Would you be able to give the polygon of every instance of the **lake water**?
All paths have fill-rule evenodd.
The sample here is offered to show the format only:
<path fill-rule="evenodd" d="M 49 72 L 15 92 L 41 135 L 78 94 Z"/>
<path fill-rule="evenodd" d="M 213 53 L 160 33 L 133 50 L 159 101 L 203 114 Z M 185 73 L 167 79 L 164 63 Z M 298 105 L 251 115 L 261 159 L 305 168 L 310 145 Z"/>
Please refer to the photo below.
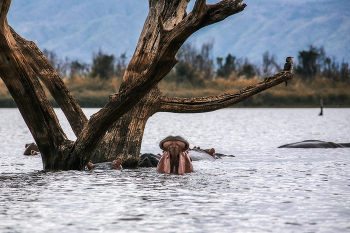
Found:
<path fill-rule="evenodd" d="M 159 141 L 169 134 L 181 135 L 189 141 L 191 147 L 214 148 L 220 153 L 236 155 L 233 157 L 221 159 L 213 162 L 201 161 L 192 163 L 196 172 L 183 175 L 158 174 L 154 168 L 149 168 L 100 171 L 66 171 L 48 172 L 42 171 L 41 156 L 23 156 L 24 144 L 34 141 L 17 109 L 0 109 L 0 232 L 350 232 L 350 148 L 324 149 L 277 149 L 279 145 L 310 139 L 338 142 L 350 142 L 350 109 L 330 109 L 326 108 L 322 117 L 318 115 L 320 109 L 226 109 L 204 114 L 182 114 L 158 113 L 148 121 L 142 146 L 142 152 L 160 153 L 158 146 Z M 70 139 L 75 139 L 61 111 L 57 110 L 61 124 Z M 84 109 L 87 116 L 95 113 L 98 109 Z"/>

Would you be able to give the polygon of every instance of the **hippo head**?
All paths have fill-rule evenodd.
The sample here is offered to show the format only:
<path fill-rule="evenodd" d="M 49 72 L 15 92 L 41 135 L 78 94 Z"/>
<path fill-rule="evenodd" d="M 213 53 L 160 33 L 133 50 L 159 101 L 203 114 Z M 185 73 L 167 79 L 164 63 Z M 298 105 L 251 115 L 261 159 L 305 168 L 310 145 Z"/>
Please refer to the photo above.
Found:
<path fill-rule="evenodd" d="M 163 155 L 159 162 L 157 167 L 157 171 L 168 173 L 179 174 L 193 172 L 193 167 L 187 153 L 188 147 L 189 149 L 189 144 L 186 140 L 179 136 L 168 136 L 160 142 L 160 148 L 163 149 Z"/>
<path fill-rule="evenodd" d="M 122 159 L 120 158 L 115 159 L 117 160 L 112 161 L 111 166 L 112 169 L 122 169 Z"/>

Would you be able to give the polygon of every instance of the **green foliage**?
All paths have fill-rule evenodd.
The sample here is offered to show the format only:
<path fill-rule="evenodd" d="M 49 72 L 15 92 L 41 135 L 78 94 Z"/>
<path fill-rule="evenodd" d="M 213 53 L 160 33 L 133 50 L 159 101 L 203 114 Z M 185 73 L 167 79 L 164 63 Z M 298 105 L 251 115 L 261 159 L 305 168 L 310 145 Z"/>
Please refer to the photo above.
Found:
<path fill-rule="evenodd" d="M 282 70 L 281 66 L 278 65 L 275 60 L 275 57 L 272 53 L 271 57 L 268 51 L 266 51 L 263 55 L 263 61 L 262 70 L 263 76 L 269 76 L 275 73 L 281 72 Z"/>
<path fill-rule="evenodd" d="M 257 75 L 259 74 L 259 70 L 254 66 L 256 65 L 251 64 L 247 58 L 245 59 L 244 64 L 242 58 L 237 59 L 236 57 L 231 55 L 229 53 L 225 59 L 225 63 L 223 65 L 222 60 L 224 59 L 220 57 L 216 58 L 218 67 L 216 74 L 217 77 L 227 78 L 232 77 L 232 75 L 241 77 L 242 78 L 249 79 L 253 78 Z"/>
<path fill-rule="evenodd" d="M 13 99 L 10 97 L 11 98 L 6 98 L 0 97 L 0 108 L 16 108 L 17 106 Z"/>
<path fill-rule="evenodd" d="M 245 61 L 245 62 L 241 68 L 239 69 L 238 76 L 243 76 L 247 79 L 250 79 L 255 77 L 256 73 L 254 66 L 250 63 L 249 62 L 247 58 Z"/>
<path fill-rule="evenodd" d="M 117 58 L 116 71 L 116 76 L 122 78 L 126 70 L 127 66 L 126 60 L 127 58 L 126 53 L 122 53 L 124 54 L 121 54 L 119 58 Z"/>
<path fill-rule="evenodd" d="M 235 63 L 236 57 L 231 55 L 232 54 L 228 54 L 228 55 L 225 59 L 225 63 L 223 64 L 222 62 L 223 58 L 217 57 L 217 66 L 218 64 L 217 75 L 218 77 L 222 77 L 226 78 L 230 77 L 231 74 L 236 72 L 236 65 Z"/>
<path fill-rule="evenodd" d="M 192 89 L 187 93 L 194 93 L 194 88 L 208 88 L 204 93 L 212 93 L 214 89 L 224 91 L 225 87 L 221 87 L 218 83 L 229 82 L 236 80 L 252 80 L 258 79 L 260 75 L 269 76 L 275 73 L 281 72 L 284 64 L 277 64 L 275 56 L 267 51 L 262 55 L 262 66 L 258 66 L 249 62 L 248 59 L 238 58 L 229 53 L 226 57 L 217 57 L 216 62 L 217 66 L 216 73 L 212 57 L 213 41 L 205 43 L 198 49 L 192 43 L 186 43 L 181 47 L 176 56 L 179 61 L 172 71 L 164 78 L 164 83 L 170 83 L 178 88 L 188 88 Z M 44 50 L 45 54 L 58 72 L 64 77 L 72 77 L 77 84 L 74 92 L 83 93 L 90 89 L 93 92 L 99 92 L 110 84 L 102 83 L 109 80 L 112 76 L 116 82 L 120 82 L 123 75 L 127 67 L 127 57 L 125 52 L 116 58 L 112 55 L 106 55 L 101 50 L 97 53 L 93 53 L 93 63 L 92 65 L 75 60 L 71 61 L 67 58 L 63 61 L 52 51 Z M 335 86 L 339 83 L 350 83 L 350 73 L 349 64 L 343 60 L 340 64 L 335 58 L 328 57 L 322 47 L 310 46 L 308 50 L 303 50 L 299 52 L 298 59 L 294 58 L 295 64 L 294 74 L 306 83 L 322 79 L 328 80 L 327 87 Z M 117 92 L 118 88 L 114 84 L 110 92 Z M 290 83 L 296 82 L 294 80 L 288 82 L 288 88 L 290 88 Z M 80 99 L 88 101 L 88 96 Z M 91 77 L 96 82 L 89 82 Z M 214 81 L 218 82 L 212 82 L 208 87 L 208 82 Z M 336 97 L 338 102 L 341 98 Z M 77 75 L 80 79 L 75 79 Z M 321 82 L 323 86 L 325 82 Z"/>
<path fill-rule="evenodd" d="M 89 71 L 89 65 L 86 63 L 81 63 L 77 60 L 75 60 L 70 63 L 70 76 L 73 77 L 79 75 L 84 75 L 88 73 Z"/>
<path fill-rule="evenodd" d="M 341 65 L 340 74 L 340 81 L 345 82 L 350 82 L 350 74 L 349 63 L 345 63 L 344 60 Z"/>
<path fill-rule="evenodd" d="M 91 69 L 91 76 L 94 77 L 99 77 L 102 79 L 107 79 L 112 78 L 115 72 L 114 64 L 115 60 L 114 55 L 110 55 L 104 54 L 100 49 L 99 52 L 93 54 L 93 63 Z"/>
<path fill-rule="evenodd" d="M 175 71 L 177 75 L 182 76 L 177 79 L 182 80 L 186 80 L 194 84 L 195 80 L 196 80 L 201 83 L 203 78 L 208 80 L 213 78 L 214 70 L 214 66 L 212 58 L 212 54 L 213 42 L 209 42 L 203 44 L 201 48 L 200 53 L 193 44 L 186 43 L 181 47 L 176 56 L 179 62 L 175 67 Z M 185 69 L 189 69 L 186 72 Z M 201 85 L 199 82 L 197 85 Z"/>
<path fill-rule="evenodd" d="M 303 50 L 299 52 L 298 58 L 299 60 L 299 64 L 296 69 L 296 73 L 306 78 L 309 78 L 314 76 L 318 73 L 319 73 L 321 66 L 321 61 L 324 57 L 325 53 L 322 47 L 321 48 L 317 48 L 311 45 L 308 51 Z"/>
<path fill-rule="evenodd" d="M 43 49 L 43 53 L 50 63 L 55 70 L 58 70 L 59 66 L 59 59 L 57 55 L 54 51 L 51 51 L 47 49 Z"/>
<path fill-rule="evenodd" d="M 59 57 L 54 51 L 52 51 L 45 49 L 44 48 L 43 53 L 46 57 L 52 66 L 62 78 L 67 76 L 69 72 L 70 66 L 68 59 L 67 57 L 65 60 L 64 60 Z"/>
<path fill-rule="evenodd" d="M 326 56 L 324 49 L 322 47 L 318 48 L 311 45 L 308 51 L 304 50 L 299 52 L 299 64 L 296 69 L 296 73 L 305 79 L 313 78 L 316 76 L 322 76 L 328 79 L 332 79 L 333 81 L 340 82 L 338 81 L 345 82 L 350 82 L 350 73 L 349 64 L 343 60 L 341 64 L 337 62 L 335 57 L 331 58 Z"/>
<path fill-rule="evenodd" d="M 175 67 L 165 78 L 165 80 L 170 81 L 174 81 L 177 83 L 187 83 L 193 86 L 194 87 L 200 87 L 204 85 L 204 80 L 203 78 L 197 70 L 196 72 L 196 70 L 191 63 L 187 63 L 183 61 L 179 61 L 177 65 Z"/>

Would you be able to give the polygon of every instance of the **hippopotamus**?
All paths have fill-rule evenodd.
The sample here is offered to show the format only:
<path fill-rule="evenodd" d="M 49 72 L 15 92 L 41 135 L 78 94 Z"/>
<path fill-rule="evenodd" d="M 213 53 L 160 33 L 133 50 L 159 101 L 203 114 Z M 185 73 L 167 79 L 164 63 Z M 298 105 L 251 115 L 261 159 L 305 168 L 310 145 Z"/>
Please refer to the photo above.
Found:
<path fill-rule="evenodd" d="M 193 161 L 197 161 L 204 160 L 213 161 L 216 159 L 221 158 L 221 154 L 215 153 L 215 148 L 209 149 L 204 150 L 196 147 L 192 149 L 190 147 L 188 150 L 188 154 L 191 160 Z M 145 153 L 140 155 L 139 161 L 138 163 L 138 167 L 157 167 L 158 164 L 162 155 L 158 154 L 157 155 L 150 153 Z M 214 152 L 214 153 L 210 154 L 213 150 Z"/>
<path fill-rule="evenodd" d="M 304 141 L 298 142 L 284 145 L 277 147 L 280 148 L 348 148 L 350 147 L 350 143 L 338 143 L 328 142 L 317 140 L 306 140 Z"/>
<path fill-rule="evenodd" d="M 229 157 L 235 157 L 232 155 L 227 155 L 216 153 L 214 148 L 208 149 L 200 149 L 200 147 L 195 147 L 192 149 L 189 148 L 189 143 L 185 139 L 180 136 L 168 136 L 159 143 L 160 148 L 163 150 L 163 155 L 157 154 L 159 155 L 150 154 L 152 153 L 141 154 L 139 160 L 138 167 L 157 167 L 157 171 L 161 172 L 179 174 L 187 173 L 193 171 L 192 161 L 198 161 L 202 160 L 213 161 L 220 158 L 228 156 Z M 180 167 L 183 166 L 183 168 Z"/>
<path fill-rule="evenodd" d="M 39 150 L 36 144 L 34 143 L 29 143 L 25 144 L 25 150 L 23 154 L 24 155 L 36 155 L 39 151 Z"/>
<path fill-rule="evenodd" d="M 163 154 L 157 166 L 157 171 L 160 172 L 178 174 L 190 173 L 194 171 L 191 160 L 188 155 L 189 143 L 185 139 L 180 136 L 168 136 L 160 142 L 159 146 L 163 150 Z"/>
<path fill-rule="evenodd" d="M 141 154 L 138 163 L 138 167 L 157 167 L 158 164 L 161 156 L 160 154 L 156 155 L 149 153 L 144 153 L 146 154 Z"/>
<path fill-rule="evenodd" d="M 194 148 L 189 150 L 189 154 L 190 158 L 194 161 L 202 161 L 204 160 L 213 161 L 217 159 L 221 159 L 223 157 L 236 157 L 233 155 L 227 155 L 219 153 L 216 152 L 214 148 L 208 149 L 202 149 L 199 147 L 194 147 Z"/>

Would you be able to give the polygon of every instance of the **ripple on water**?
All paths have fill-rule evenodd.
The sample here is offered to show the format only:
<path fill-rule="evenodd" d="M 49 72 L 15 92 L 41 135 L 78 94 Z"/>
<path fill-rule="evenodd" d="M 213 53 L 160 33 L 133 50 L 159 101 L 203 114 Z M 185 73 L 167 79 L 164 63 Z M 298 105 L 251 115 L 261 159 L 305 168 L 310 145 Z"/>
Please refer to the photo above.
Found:
<path fill-rule="evenodd" d="M 323 118 L 317 116 L 319 110 L 313 109 L 226 109 L 206 114 L 174 114 L 160 113 L 152 117 L 147 124 L 142 146 L 142 152 L 161 153 L 157 143 L 168 134 L 180 134 L 189 140 L 191 146 L 197 145 L 208 148 L 215 147 L 218 153 L 232 154 L 237 157 L 225 158 L 211 162 L 204 161 L 194 162 L 195 173 L 180 175 L 173 175 L 157 173 L 154 168 L 126 169 L 120 171 L 110 170 L 42 172 L 41 156 L 23 156 L 24 144 L 33 140 L 20 115 L 12 114 L 11 121 L 6 112 L 0 109 L 0 134 L 2 138 L 0 160 L 0 232 L 85 232 L 89 231 L 110 232 L 207 232 L 212 231 L 233 232 L 345 232 L 350 229 L 348 221 L 350 214 L 350 161 L 348 149 L 317 149 L 313 150 L 277 149 L 278 145 L 309 139 L 344 142 L 348 141 L 349 124 L 343 123 L 350 119 L 350 111 L 346 109 L 329 109 Z M 62 126 L 69 127 L 67 121 L 60 119 Z M 177 122 L 169 128 L 169 122 Z M 70 138 L 74 137 L 72 132 L 67 134 Z M 1 123 L 3 119 L 12 123 Z M 97 110 L 89 110 L 89 115 Z M 6 129 L 7 125 L 13 129 Z"/>

